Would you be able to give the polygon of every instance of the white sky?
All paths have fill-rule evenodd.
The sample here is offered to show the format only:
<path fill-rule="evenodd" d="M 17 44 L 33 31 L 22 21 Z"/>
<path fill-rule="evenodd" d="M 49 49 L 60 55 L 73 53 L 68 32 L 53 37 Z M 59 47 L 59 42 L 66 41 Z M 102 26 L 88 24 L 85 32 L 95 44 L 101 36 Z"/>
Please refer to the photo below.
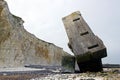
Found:
<path fill-rule="evenodd" d="M 10 10 L 13 14 L 18 16 L 22 18 L 25 21 L 24 26 L 26 30 L 35 35 L 39 38 L 48 42 L 54 43 L 56 45 L 61 47 L 66 51 L 70 53 L 71 53 L 68 47 L 67 48 L 68 39 L 65 31 L 64 26 L 61 19 L 65 16 L 75 11 L 79 11 L 81 12 L 83 17 L 96 35 L 98 35 L 103 41 L 107 48 L 108 53 L 108 57 L 103 59 L 103 63 L 119 63 L 120 65 L 120 49 L 119 45 L 120 37 L 120 0 L 6 0 L 8 3 Z"/>

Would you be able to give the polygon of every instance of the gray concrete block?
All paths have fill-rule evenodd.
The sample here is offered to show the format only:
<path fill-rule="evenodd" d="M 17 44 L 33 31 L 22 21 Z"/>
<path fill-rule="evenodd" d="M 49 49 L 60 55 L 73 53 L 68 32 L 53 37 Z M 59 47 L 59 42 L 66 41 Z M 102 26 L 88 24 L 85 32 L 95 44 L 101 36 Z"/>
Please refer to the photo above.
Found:
<path fill-rule="evenodd" d="M 67 16 L 62 19 L 67 33 L 69 40 L 69 41 L 68 45 L 71 50 L 74 54 L 77 61 L 79 67 L 83 72 L 88 70 L 89 71 L 101 71 L 102 66 L 99 66 L 103 64 L 101 62 L 101 58 L 108 56 L 107 55 L 107 53 L 106 48 L 101 39 L 98 38 L 92 31 L 81 15 L 82 14 L 78 11 L 76 12 L 75 12 Z M 96 70 L 94 70 L 94 65 L 97 65 Z M 88 65 L 90 69 L 86 69 L 88 68 L 87 65 Z M 97 62 L 95 61 L 96 59 L 97 61 Z M 84 66 L 81 66 L 82 65 Z M 91 65 L 93 66 L 90 66 Z"/>
<path fill-rule="evenodd" d="M 67 16 L 62 19 L 65 26 L 66 31 L 69 39 L 69 41 L 68 45 L 77 58 L 77 59 L 81 59 L 78 61 L 82 62 L 87 61 L 93 59 L 106 57 L 107 55 L 106 48 L 103 43 L 102 40 L 97 37 L 92 31 L 88 25 L 84 20 L 83 17 L 82 17 L 80 12 L 75 12 Z"/>
<path fill-rule="evenodd" d="M 63 56 L 62 59 L 62 73 L 74 73 L 75 71 L 75 57 L 70 55 L 66 56 Z"/>

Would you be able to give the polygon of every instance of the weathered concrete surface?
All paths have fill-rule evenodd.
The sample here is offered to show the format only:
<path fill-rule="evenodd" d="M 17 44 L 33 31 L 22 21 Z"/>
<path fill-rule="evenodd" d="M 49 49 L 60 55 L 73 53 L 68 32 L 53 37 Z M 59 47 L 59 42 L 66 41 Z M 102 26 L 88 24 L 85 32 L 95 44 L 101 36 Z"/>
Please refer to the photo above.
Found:
<path fill-rule="evenodd" d="M 67 16 L 62 19 L 65 26 L 66 31 L 69 39 L 69 41 L 68 45 L 71 50 L 75 55 L 76 58 L 79 65 L 79 67 L 85 68 L 84 67 L 86 66 L 81 66 L 81 64 L 91 65 L 91 63 L 95 63 L 95 64 L 92 65 L 96 66 L 94 65 L 98 66 L 101 65 L 101 58 L 106 57 L 107 55 L 106 48 L 103 43 L 101 39 L 100 39 L 95 35 L 94 34 L 88 25 L 84 20 L 82 17 L 80 12 L 78 11 L 76 12 L 75 12 Z M 97 63 L 96 63 L 96 59 L 99 62 Z"/>
<path fill-rule="evenodd" d="M 70 55 L 66 55 L 62 57 L 62 63 L 63 69 L 62 67 L 62 72 L 69 72 L 72 73 L 70 72 L 74 73 L 75 71 L 75 57 Z"/>
<path fill-rule="evenodd" d="M 62 48 L 58 47 L 55 45 L 51 43 L 46 42 L 37 38 L 32 34 L 31 34 L 24 29 L 23 24 L 24 21 L 20 18 L 16 16 L 11 14 L 9 11 L 7 4 L 4 0 L 0 0 L 0 67 L 18 67 L 26 65 L 35 65 L 52 66 L 62 66 L 62 57 L 68 55 Z M 69 56 L 71 56 L 70 54 Z"/>

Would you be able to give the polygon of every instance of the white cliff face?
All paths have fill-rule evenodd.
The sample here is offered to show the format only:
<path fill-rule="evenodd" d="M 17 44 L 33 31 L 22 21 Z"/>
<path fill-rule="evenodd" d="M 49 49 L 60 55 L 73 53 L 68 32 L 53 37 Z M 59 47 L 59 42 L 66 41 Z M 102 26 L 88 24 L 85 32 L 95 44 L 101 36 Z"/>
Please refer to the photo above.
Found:
<path fill-rule="evenodd" d="M 26 65 L 34 65 L 57 66 L 61 66 L 61 64 L 62 56 L 67 55 L 68 55 L 67 53 L 63 51 L 63 49 L 58 47 L 53 44 L 46 42 L 37 38 L 33 35 L 28 32 L 24 29 L 23 24 L 24 21 L 20 18 L 11 14 L 9 11 L 7 4 L 4 0 L 0 0 L 0 67 L 18 67 Z"/>

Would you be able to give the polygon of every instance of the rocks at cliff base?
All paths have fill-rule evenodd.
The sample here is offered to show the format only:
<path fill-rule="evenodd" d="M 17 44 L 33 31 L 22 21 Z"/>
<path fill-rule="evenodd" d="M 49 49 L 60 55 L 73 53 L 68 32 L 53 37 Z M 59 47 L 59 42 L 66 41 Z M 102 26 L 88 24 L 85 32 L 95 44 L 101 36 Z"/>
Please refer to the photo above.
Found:
<path fill-rule="evenodd" d="M 64 51 L 63 50 L 62 48 L 58 47 L 55 45 L 51 43 L 46 42 L 37 38 L 32 34 L 31 34 L 24 29 L 23 24 L 24 21 L 20 18 L 10 13 L 8 7 L 7 3 L 3 0 L 0 0 L 0 66 L 1 68 L 6 67 L 22 67 L 26 65 L 34 65 L 51 66 L 62 66 L 60 67 L 68 66 L 64 68 L 66 69 L 68 69 L 69 72 L 74 72 L 74 60 L 72 61 L 70 60 L 70 56 L 71 57 L 74 57 Z M 65 57 L 67 58 L 65 60 L 68 62 L 65 64 L 61 64 L 64 63 L 63 59 L 66 55 L 69 56 L 69 58 Z M 70 65 L 69 62 L 71 62 L 72 62 Z M 69 68 L 68 67 L 69 64 Z M 69 71 L 70 69 L 71 71 Z M 71 69 L 72 67 L 72 70 Z"/>

